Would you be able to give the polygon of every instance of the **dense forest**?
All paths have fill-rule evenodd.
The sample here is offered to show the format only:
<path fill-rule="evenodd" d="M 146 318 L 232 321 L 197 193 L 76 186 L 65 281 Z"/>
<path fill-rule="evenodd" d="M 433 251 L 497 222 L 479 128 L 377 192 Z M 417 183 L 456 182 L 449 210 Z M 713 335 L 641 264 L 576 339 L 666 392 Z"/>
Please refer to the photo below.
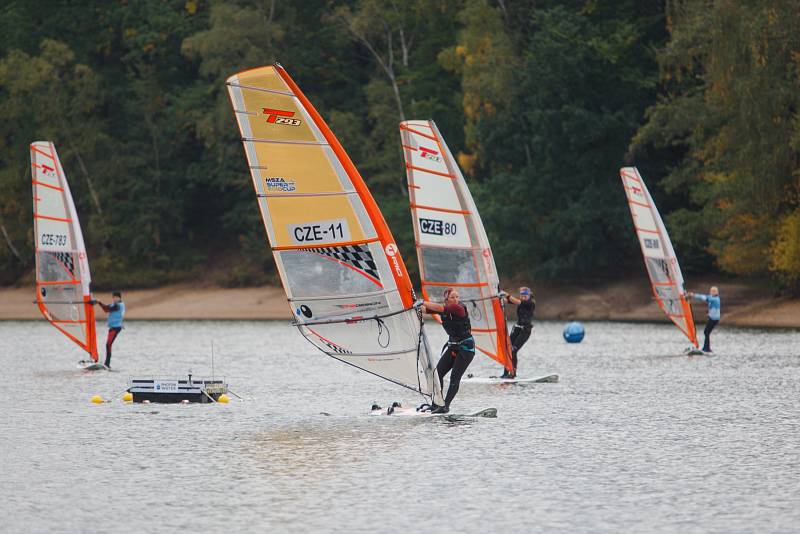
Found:
<path fill-rule="evenodd" d="M 342 141 L 381 206 L 412 270 L 416 262 L 397 123 L 404 119 L 434 118 L 465 172 L 491 238 L 501 274 L 539 280 L 622 277 L 624 264 L 643 269 L 618 172 L 621 165 L 636 164 L 650 185 L 687 275 L 711 272 L 768 279 L 787 292 L 800 289 L 800 1 L 514 0 L 308 0 L 214 1 L 188 0 L 42 1 L 35 4 L 11 0 L 0 6 L 0 284 L 14 284 L 29 278 L 33 267 L 29 143 L 38 139 L 55 141 L 79 210 L 97 288 L 144 286 L 195 279 L 228 286 L 275 282 L 275 273 L 223 80 L 237 71 L 278 61 L 286 67 Z"/>

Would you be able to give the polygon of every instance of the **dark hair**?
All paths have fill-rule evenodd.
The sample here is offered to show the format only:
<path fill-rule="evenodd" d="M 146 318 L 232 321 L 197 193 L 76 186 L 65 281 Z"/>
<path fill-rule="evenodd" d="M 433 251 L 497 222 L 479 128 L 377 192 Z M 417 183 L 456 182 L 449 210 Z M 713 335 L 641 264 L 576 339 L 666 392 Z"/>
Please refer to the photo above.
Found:
<path fill-rule="evenodd" d="M 122 298 L 121 292 L 118 291 L 114 291 L 112 294 L 113 297 L 117 297 Z"/>
<path fill-rule="evenodd" d="M 446 302 L 449 296 L 454 290 L 452 287 L 447 287 L 443 292 L 443 300 Z"/>

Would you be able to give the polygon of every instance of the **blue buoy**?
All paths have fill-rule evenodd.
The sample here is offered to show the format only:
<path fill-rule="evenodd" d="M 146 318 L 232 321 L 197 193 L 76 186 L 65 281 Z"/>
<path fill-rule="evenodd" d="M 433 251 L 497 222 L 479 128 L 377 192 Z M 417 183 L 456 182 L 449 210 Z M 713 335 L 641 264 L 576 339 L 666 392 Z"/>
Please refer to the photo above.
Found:
<path fill-rule="evenodd" d="M 563 336 L 565 340 L 569 343 L 580 343 L 583 339 L 585 334 L 585 330 L 582 324 L 578 322 L 571 322 L 565 326 L 563 332 Z"/>

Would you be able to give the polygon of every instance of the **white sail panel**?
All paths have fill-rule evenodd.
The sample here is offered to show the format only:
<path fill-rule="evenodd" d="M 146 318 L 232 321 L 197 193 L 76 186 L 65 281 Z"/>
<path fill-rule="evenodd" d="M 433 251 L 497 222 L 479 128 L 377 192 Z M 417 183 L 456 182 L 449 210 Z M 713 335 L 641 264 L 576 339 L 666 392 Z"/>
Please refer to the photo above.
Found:
<path fill-rule="evenodd" d="M 468 308 L 477 349 L 512 370 L 511 355 L 504 312 L 498 296 L 499 280 L 487 235 L 466 182 L 454 158 L 433 121 L 402 121 L 400 128 L 408 178 L 412 217 L 421 276 L 422 292 L 428 300 L 441 301 L 442 290 L 448 287 L 456 287 Z"/>
<path fill-rule="evenodd" d="M 440 398 L 439 386 L 434 377 L 432 363 L 423 341 L 421 318 L 415 308 L 413 290 L 397 247 L 378 207 L 356 169 L 334 135 L 296 84 L 278 64 L 243 72 L 228 78 L 227 85 L 240 130 L 260 209 L 279 273 L 298 327 L 309 341 L 328 355 L 436 399 Z"/>
<path fill-rule="evenodd" d="M 655 299 L 666 314 L 697 348 L 698 344 L 695 327 L 690 305 L 687 301 L 683 278 L 678 261 L 665 226 L 650 194 L 638 170 L 634 167 L 621 168 L 620 173 L 648 274 Z"/>
<path fill-rule="evenodd" d="M 93 360 L 97 361 L 96 330 L 93 306 L 88 302 L 91 298 L 90 287 L 91 280 L 87 255 L 79 221 L 67 180 L 53 143 L 38 141 L 30 145 L 31 159 L 36 269 L 36 301 L 44 317 L 69 338 L 89 353 Z"/>

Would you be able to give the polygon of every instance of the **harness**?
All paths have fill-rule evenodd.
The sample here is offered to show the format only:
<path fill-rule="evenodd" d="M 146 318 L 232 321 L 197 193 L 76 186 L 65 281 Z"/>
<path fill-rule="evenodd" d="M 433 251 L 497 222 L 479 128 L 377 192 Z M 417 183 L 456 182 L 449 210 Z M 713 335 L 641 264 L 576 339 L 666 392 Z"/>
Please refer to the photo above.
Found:
<path fill-rule="evenodd" d="M 445 350 L 448 351 L 453 358 L 457 357 L 459 352 L 462 351 L 475 354 L 475 347 L 474 338 L 471 336 L 468 337 L 457 341 L 447 341 L 445 345 Z"/>

